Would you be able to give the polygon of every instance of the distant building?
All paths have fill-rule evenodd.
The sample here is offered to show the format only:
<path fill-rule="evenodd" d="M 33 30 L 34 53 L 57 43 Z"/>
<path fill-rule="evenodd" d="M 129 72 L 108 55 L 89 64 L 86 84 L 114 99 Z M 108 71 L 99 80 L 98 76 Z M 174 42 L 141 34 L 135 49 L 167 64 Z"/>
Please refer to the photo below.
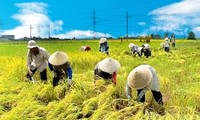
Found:
<path fill-rule="evenodd" d="M 15 36 L 13 35 L 1 35 L 0 40 L 14 40 L 15 38 Z"/>

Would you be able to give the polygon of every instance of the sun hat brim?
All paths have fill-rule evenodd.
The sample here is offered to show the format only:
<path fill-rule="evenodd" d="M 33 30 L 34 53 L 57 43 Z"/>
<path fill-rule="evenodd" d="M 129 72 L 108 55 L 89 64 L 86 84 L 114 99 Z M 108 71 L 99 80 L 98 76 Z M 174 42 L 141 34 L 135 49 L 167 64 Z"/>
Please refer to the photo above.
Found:
<path fill-rule="evenodd" d="M 51 63 L 53 65 L 57 66 L 65 64 L 67 61 L 68 63 L 68 55 L 64 52 L 58 51 L 54 53 L 49 57 L 49 63 Z"/>
<path fill-rule="evenodd" d="M 37 47 L 38 47 L 38 46 L 34 40 L 30 40 L 28 43 L 27 48 L 31 49 Z"/>
<path fill-rule="evenodd" d="M 32 46 L 27 46 L 28 49 L 31 49 L 39 46 L 36 45 Z"/>
<path fill-rule="evenodd" d="M 100 44 L 106 42 L 108 40 L 105 38 L 101 38 L 99 41 Z"/>
<path fill-rule="evenodd" d="M 149 85 L 153 78 L 153 76 L 150 70 L 151 69 L 149 69 L 145 66 L 139 66 L 137 67 L 130 72 L 127 79 L 127 82 L 130 87 L 136 89 L 141 89 L 147 87 Z"/>
<path fill-rule="evenodd" d="M 111 58 L 107 58 L 99 62 L 99 64 L 98 68 L 103 71 L 111 74 L 114 72 L 118 71 L 120 67 L 120 63 L 118 61 Z"/>

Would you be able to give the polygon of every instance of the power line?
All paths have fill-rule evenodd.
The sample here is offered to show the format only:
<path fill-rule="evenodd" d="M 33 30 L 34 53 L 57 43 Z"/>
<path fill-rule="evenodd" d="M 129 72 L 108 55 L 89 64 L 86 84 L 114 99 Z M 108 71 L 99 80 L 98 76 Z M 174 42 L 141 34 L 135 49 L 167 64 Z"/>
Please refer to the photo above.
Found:
<path fill-rule="evenodd" d="M 126 12 L 126 37 L 128 41 L 128 26 L 129 18 L 131 18 L 128 14 L 128 12 Z"/>
<path fill-rule="evenodd" d="M 30 40 L 32 37 L 32 29 L 33 29 L 32 25 L 30 25 Z"/>
<path fill-rule="evenodd" d="M 51 36 L 51 28 L 49 24 L 48 26 L 48 31 L 49 39 Z"/>
<path fill-rule="evenodd" d="M 0 37 L 1 35 L 1 28 L 3 24 L 2 23 L 0 19 Z"/>
<path fill-rule="evenodd" d="M 96 13 L 94 8 L 93 13 L 93 30 L 94 34 L 93 32 L 94 36 L 93 39 L 96 39 L 96 33 L 95 35 L 96 29 Z"/>
<path fill-rule="evenodd" d="M 38 25 L 38 38 L 40 38 L 40 25 Z"/>

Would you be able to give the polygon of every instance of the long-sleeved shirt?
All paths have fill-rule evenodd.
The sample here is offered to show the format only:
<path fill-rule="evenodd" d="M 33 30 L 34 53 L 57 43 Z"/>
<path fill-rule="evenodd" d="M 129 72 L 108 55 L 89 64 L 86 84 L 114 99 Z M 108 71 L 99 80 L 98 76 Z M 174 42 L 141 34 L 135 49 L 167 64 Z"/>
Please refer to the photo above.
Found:
<path fill-rule="evenodd" d="M 139 47 L 136 45 L 134 45 L 131 49 L 131 51 L 135 52 L 139 52 Z"/>
<path fill-rule="evenodd" d="M 44 48 L 40 47 L 38 47 L 39 51 L 40 52 L 36 55 L 35 55 L 28 50 L 27 55 L 27 63 L 28 69 L 38 69 L 41 73 L 45 68 L 46 70 L 48 60 L 50 56 L 50 55 Z"/>
<path fill-rule="evenodd" d="M 149 85 L 144 88 L 143 89 L 144 94 L 147 90 L 157 91 L 160 91 L 160 86 L 158 78 L 156 74 L 156 72 L 154 68 L 148 65 L 140 65 L 143 67 L 147 67 L 151 72 L 153 77 Z M 131 92 L 132 94 L 131 90 L 131 86 L 130 88 L 128 84 L 126 84 L 126 91 L 125 89 L 127 98 L 132 98 Z"/>
<path fill-rule="evenodd" d="M 164 46 L 165 47 L 170 47 L 170 42 L 169 41 L 165 41 Z"/>
<path fill-rule="evenodd" d="M 99 51 L 104 52 L 108 52 L 109 47 L 108 42 L 103 42 L 105 43 L 101 43 L 99 49 Z"/>
<path fill-rule="evenodd" d="M 72 69 L 69 62 L 68 62 L 63 66 L 61 67 L 63 68 L 57 68 L 53 67 L 53 69 L 54 77 L 60 79 L 60 77 L 63 77 L 61 76 L 62 74 L 61 75 L 62 71 L 64 71 L 67 78 L 68 76 L 68 79 L 72 79 L 72 72 L 73 74 Z"/>

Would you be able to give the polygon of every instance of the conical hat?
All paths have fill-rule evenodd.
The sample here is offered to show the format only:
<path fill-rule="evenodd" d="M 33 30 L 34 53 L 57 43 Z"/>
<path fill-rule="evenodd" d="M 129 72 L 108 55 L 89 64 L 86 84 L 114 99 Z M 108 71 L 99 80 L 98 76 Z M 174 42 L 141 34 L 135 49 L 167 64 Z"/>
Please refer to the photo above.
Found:
<path fill-rule="evenodd" d="M 57 65 L 55 66 L 61 65 L 67 62 L 68 60 L 68 55 L 64 52 L 58 51 L 54 53 L 49 57 L 49 62 L 53 65 Z"/>
<path fill-rule="evenodd" d="M 107 40 L 107 38 L 100 38 L 99 42 L 100 44 L 106 42 Z"/>
<path fill-rule="evenodd" d="M 131 48 L 136 45 L 132 43 L 130 43 L 128 47 Z"/>
<path fill-rule="evenodd" d="M 103 71 L 111 74 L 114 72 L 118 71 L 120 67 L 120 63 L 118 61 L 111 58 L 107 58 L 105 59 L 100 62 L 99 61 L 99 65 L 98 68 Z"/>
<path fill-rule="evenodd" d="M 81 46 L 81 51 L 85 51 L 86 47 L 87 46 Z"/>
<path fill-rule="evenodd" d="M 127 81 L 129 87 L 137 89 L 141 89 L 149 85 L 153 78 L 151 71 L 145 66 L 139 66 L 137 67 L 130 72 L 128 76 Z"/>

